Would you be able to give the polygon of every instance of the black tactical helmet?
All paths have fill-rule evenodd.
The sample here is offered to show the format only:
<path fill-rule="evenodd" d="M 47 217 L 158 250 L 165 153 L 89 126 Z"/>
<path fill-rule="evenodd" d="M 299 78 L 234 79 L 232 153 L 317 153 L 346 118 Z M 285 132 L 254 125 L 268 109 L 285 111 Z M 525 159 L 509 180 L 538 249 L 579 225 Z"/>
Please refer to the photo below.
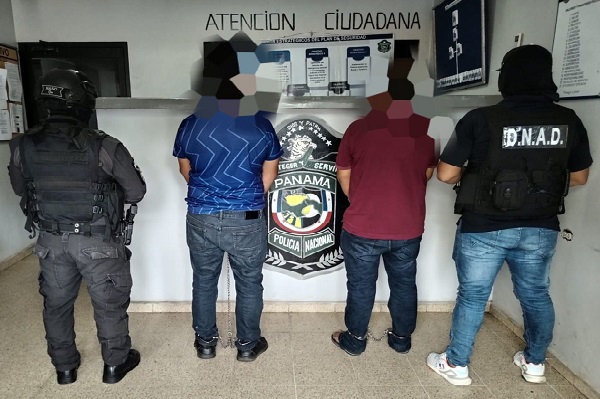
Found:
<path fill-rule="evenodd" d="M 67 109 L 77 105 L 92 110 L 95 108 L 97 93 L 96 88 L 87 76 L 82 72 L 70 69 L 53 69 L 41 77 L 39 81 L 39 99 L 43 101 L 49 99 L 52 104 L 57 100 L 63 102 Z"/>

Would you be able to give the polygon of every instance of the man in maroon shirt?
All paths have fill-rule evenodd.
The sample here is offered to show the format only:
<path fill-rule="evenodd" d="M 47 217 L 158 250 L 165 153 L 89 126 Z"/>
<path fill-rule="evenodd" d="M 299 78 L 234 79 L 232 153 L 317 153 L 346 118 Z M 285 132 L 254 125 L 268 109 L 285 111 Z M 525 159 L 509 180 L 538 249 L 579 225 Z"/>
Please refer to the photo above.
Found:
<path fill-rule="evenodd" d="M 420 247 L 421 236 L 424 231 L 426 185 L 436 165 L 435 140 L 427 135 L 429 119 L 413 113 L 410 100 L 414 94 L 413 86 L 407 79 L 411 59 L 399 78 L 391 78 L 388 91 L 368 98 L 373 109 L 363 118 L 352 123 L 343 136 L 336 161 L 338 181 L 351 203 L 344 214 L 341 241 L 346 266 L 348 292 L 345 313 L 346 331 L 338 331 L 332 334 L 332 342 L 350 355 L 358 355 L 365 350 L 368 325 L 374 303 L 379 266 L 381 257 L 387 273 L 390 290 L 388 305 L 392 320 L 392 328 L 388 330 L 388 343 L 396 352 L 405 353 L 411 349 L 411 335 L 415 328 L 417 313 L 416 260 Z M 400 64 L 406 66 L 405 58 Z"/>

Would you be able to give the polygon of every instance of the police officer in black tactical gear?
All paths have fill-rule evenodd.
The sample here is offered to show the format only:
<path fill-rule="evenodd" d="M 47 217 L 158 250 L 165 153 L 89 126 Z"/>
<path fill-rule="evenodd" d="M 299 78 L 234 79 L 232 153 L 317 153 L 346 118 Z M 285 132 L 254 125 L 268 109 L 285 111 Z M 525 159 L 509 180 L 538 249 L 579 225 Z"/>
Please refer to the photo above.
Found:
<path fill-rule="evenodd" d="M 10 141 L 11 156 L 9 174 L 14 193 L 22 197 L 21 206 L 27 218 L 25 227 L 34 237 L 39 229 L 35 252 L 40 262 L 39 287 L 44 300 L 43 320 L 45 327 L 48 352 L 55 367 L 59 384 L 75 383 L 81 359 L 75 343 L 74 320 L 74 304 L 78 294 L 82 278 L 86 281 L 93 308 L 104 363 L 103 382 L 111 384 L 118 382 L 140 363 L 140 353 L 131 347 L 127 312 L 132 284 L 129 261 L 131 253 L 124 245 L 124 203 L 135 204 L 143 198 L 146 191 L 145 183 L 129 152 L 120 141 L 100 131 L 89 128 L 88 123 L 95 106 L 97 94 L 95 87 L 83 73 L 73 70 L 54 69 L 40 78 L 39 95 L 40 104 L 47 117 L 42 124 Z"/>

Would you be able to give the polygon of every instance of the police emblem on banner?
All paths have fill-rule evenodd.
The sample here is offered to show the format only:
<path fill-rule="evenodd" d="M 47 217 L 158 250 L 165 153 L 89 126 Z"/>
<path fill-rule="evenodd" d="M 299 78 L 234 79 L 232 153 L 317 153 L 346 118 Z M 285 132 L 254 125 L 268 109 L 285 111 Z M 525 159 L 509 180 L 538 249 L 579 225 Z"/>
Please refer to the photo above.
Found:
<path fill-rule="evenodd" d="M 331 133 L 324 123 L 304 118 L 285 122 L 277 134 L 284 152 L 279 164 L 279 173 L 269 192 L 268 208 L 269 212 L 267 265 L 298 278 L 312 277 L 333 270 L 343 262 L 343 255 L 339 245 L 341 229 L 341 216 L 348 205 L 346 197 L 337 184 L 335 162 L 340 140 Z"/>

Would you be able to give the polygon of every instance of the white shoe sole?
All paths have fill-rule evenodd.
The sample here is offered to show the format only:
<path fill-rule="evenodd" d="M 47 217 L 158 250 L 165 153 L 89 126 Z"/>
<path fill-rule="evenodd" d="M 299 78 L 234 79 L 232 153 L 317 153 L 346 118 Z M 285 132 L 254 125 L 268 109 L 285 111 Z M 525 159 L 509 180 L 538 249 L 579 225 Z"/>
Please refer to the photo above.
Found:
<path fill-rule="evenodd" d="M 460 379 L 452 378 L 447 375 L 446 374 L 441 372 L 436 368 L 428 363 L 427 362 L 428 367 L 429 367 L 435 372 L 442 377 L 447 380 L 450 384 L 458 386 L 464 386 L 471 385 L 472 381 L 473 380 L 469 377 L 468 377 L 464 379 Z"/>
<path fill-rule="evenodd" d="M 514 360 L 513 362 L 516 366 L 520 368 L 523 378 L 528 382 L 538 384 L 545 383 L 546 381 L 546 377 L 542 375 L 543 376 L 538 376 L 527 374 L 526 373 L 522 366 L 518 361 Z"/>

